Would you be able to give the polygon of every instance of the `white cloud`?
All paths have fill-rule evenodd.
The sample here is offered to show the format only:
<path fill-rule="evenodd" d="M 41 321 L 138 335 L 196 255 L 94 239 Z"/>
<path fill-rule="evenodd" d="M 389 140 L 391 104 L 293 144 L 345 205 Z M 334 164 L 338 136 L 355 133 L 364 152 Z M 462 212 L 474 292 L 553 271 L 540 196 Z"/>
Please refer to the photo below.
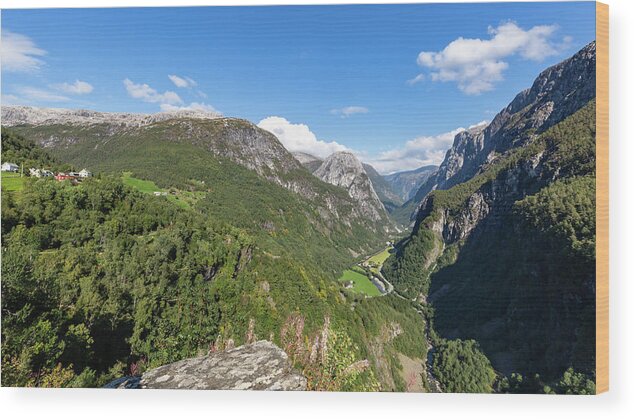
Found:
<path fill-rule="evenodd" d="M 417 83 L 421 82 L 425 80 L 425 75 L 421 73 L 414 77 L 414 78 L 407 80 L 407 82 L 409 85 L 413 85 Z"/>
<path fill-rule="evenodd" d="M 365 160 L 374 167 L 381 173 L 388 173 L 419 168 L 419 167 L 429 165 L 439 165 L 443 160 L 447 150 L 452 146 L 454 138 L 457 134 L 466 129 L 461 127 L 451 131 L 431 136 L 420 136 L 405 143 L 404 147 L 390 150 L 380 153 L 376 158 L 368 158 Z M 487 120 L 468 127 L 469 129 L 488 124 Z"/>
<path fill-rule="evenodd" d="M 27 36 L 3 30 L 1 34 L 0 47 L 0 58 L 2 70 L 14 72 L 31 72 L 39 70 L 44 63 L 39 57 L 46 55 L 46 51 L 40 48 Z"/>
<path fill-rule="evenodd" d="M 504 59 L 517 54 L 523 59 L 538 61 L 557 54 L 568 47 L 571 41 L 571 37 L 564 37 L 560 44 L 551 40 L 558 27 L 554 25 L 545 25 L 535 26 L 528 30 L 523 29 L 513 22 L 507 22 L 495 28 L 489 26 L 488 31 L 491 38 L 486 40 L 478 39 L 466 39 L 461 37 L 451 42 L 441 51 L 435 52 L 423 51 L 418 55 L 417 62 L 421 67 L 429 69 L 431 81 L 456 82 L 460 90 L 467 94 L 479 94 L 493 89 L 496 82 L 503 80 L 503 73 L 509 66 Z"/>
<path fill-rule="evenodd" d="M 126 78 L 123 82 L 128 93 L 131 97 L 151 103 L 158 103 L 162 105 L 175 105 L 182 104 L 183 102 L 179 95 L 172 91 L 167 91 L 160 93 L 146 84 L 137 84 Z"/>
<path fill-rule="evenodd" d="M 93 86 L 86 82 L 77 80 L 73 83 L 65 83 L 53 85 L 51 86 L 56 89 L 69 94 L 80 95 L 91 93 L 93 90 Z"/>
<path fill-rule="evenodd" d="M 220 115 L 222 114 L 211 105 L 203 103 L 193 102 L 186 106 L 177 106 L 169 104 L 161 104 L 161 110 L 165 112 L 188 111 L 193 111 L 207 113 L 211 113 Z"/>
<path fill-rule="evenodd" d="M 319 157 L 324 158 L 333 153 L 338 151 L 351 150 L 346 147 L 336 142 L 327 142 L 322 140 L 318 140 L 315 134 L 304 124 L 293 124 L 284 118 L 275 116 L 271 116 L 264 119 L 258 123 L 258 127 L 271 132 L 279 139 L 286 149 L 292 152 L 298 151 L 308 153 Z"/>
<path fill-rule="evenodd" d="M 16 89 L 22 100 L 32 101 L 37 102 L 62 102 L 69 101 L 70 98 L 55 93 L 50 91 L 32 87 L 20 87 Z"/>
<path fill-rule="evenodd" d="M 168 78 L 173 82 L 176 87 L 183 88 L 189 88 L 197 86 L 197 82 L 192 79 L 188 77 L 182 77 L 175 75 L 168 75 Z"/>
<path fill-rule="evenodd" d="M 360 106 L 349 106 L 344 108 L 336 109 L 332 109 L 330 112 L 335 115 L 341 115 L 342 118 L 345 118 L 355 114 L 364 114 L 369 112 L 368 108 Z"/>

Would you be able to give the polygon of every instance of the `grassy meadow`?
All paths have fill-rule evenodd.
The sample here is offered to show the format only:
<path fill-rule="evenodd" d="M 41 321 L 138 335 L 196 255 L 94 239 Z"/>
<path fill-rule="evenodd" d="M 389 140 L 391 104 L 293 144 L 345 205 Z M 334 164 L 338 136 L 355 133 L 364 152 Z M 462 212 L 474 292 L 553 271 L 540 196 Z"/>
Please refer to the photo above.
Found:
<path fill-rule="evenodd" d="M 349 270 L 345 270 L 339 280 L 342 282 L 352 281 L 353 285 L 352 290 L 355 292 L 364 294 L 372 297 L 381 295 L 380 291 L 377 288 L 366 275 L 351 269 L 347 269 Z"/>

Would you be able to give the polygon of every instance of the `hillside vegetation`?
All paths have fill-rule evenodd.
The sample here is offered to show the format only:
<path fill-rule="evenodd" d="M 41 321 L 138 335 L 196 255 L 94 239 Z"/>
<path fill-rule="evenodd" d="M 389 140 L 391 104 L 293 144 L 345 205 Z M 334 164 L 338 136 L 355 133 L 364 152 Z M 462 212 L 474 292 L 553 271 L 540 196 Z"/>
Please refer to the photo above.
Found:
<path fill-rule="evenodd" d="M 333 276 L 353 262 L 355 253 L 364 253 L 371 250 L 376 241 L 383 238 L 383 227 L 353 215 L 355 204 L 344 190 L 322 182 L 300 167 L 274 173 L 281 184 L 308 185 L 314 198 L 307 198 L 286 188 L 223 156 L 235 153 L 235 146 L 217 153 L 215 147 L 225 147 L 223 141 L 217 146 L 213 131 L 219 123 L 210 124 L 212 131 L 206 135 L 198 132 L 199 140 L 187 141 L 181 125 L 164 122 L 145 128 L 113 135 L 108 142 L 101 141 L 108 136 L 108 126 L 96 125 L 88 128 L 71 126 L 17 127 L 15 131 L 39 139 L 46 138 L 56 132 L 64 132 L 64 138 L 81 139 L 70 144 L 64 143 L 49 149 L 56 157 L 79 167 L 89 167 L 96 173 L 115 173 L 130 172 L 133 178 L 153 182 L 161 190 L 175 189 L 196 194 L 195 208 L 210 217 L 244 229 L 258 238 L 258 244 L 265 244 L 273 254 L 295 253 L 297 257 L 312 261 L 331 261 Z M 324 208 L 324 196 L 334 196 L 337 218 Z M 242 121 L 236 120 L 240 128 Z"/>
<path fill-rule="evenodd" d="M 291 193 L 230 163 L 215 161 L 231 174 L 242 174 L 255 191 L 269 191 L 276 195 L 251 204 L 254 213 L 227 214 L 226 209 L 213 209 L 213 198 L 205 198 L 185 209 L 168 198 L 139 191 L 155 187 L 142 179 L 124 176 L 125 184 L 119 172 L 105 173 L 76 185 L 47 179 L 25 178 L 24 190 L 17 196 L 3 192 L 2 203 L 2 379 L 5 386 L 101 386 L 109 380 L 206 352 L 235 346 L 259 338 L 270 339 L 286 350 L 296 367 L 308 377 L 310 389 L 335 390 L 385 390 L 404 389 L 397 355 L 402 352 L 413 358 L 425 358 L 426 345 L 417 311 L 395 299 L 368 299 L 342 288 L 336 275 L 338 265 L 348 266 L 348 258 L 328 249 L 331 238 L 303 222 L 299 199 L 288 200 Z M 271 213 L 259 204 L 289 211 L 289 216 L 277 211 L 276 229 L 261 228 L 260 220 L 270 220 Z M 234 208 L 249 204 L 244 189 L 226 197 Z M 293 250 L 285 241 L 290 232 L 297 236 L 300 231 L 304 234 L 302 245 Z M 325 353 L 323 358 L 311 359 L 312 342 Z M 216 190 L 229 194 L 229 188 L 219 188 L 217 183 L 204 182 Z M 330 265 L 314 263 L 331 257 Z"/>

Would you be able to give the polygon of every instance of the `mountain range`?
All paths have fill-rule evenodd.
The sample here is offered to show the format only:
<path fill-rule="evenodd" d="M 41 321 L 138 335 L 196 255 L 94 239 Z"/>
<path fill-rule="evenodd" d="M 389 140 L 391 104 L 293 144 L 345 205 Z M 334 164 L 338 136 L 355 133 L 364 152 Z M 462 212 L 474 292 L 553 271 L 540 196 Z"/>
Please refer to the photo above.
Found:
<path fill-rule="evenodd" d="M 181 112 L 150 115 L 2 106 L 3 154 L 47 167 L 89 168 L 97 176 L 76 185 L 29 178 L 19 193 L 3 191 L 3 356 L 3 384 L 57 383 L 60 368 L 75 380 L 105 383 L 129 361 L 152 368 L 213 349 L 225 349 L 263 336 L 283 348 L 306 374 L 309 388 L 328 390 L 405 390 L 412 373 L 422 389 L 461 392 L 566 392 L 591 390 L 594 372 L 595 198 L 595 43 L 591 43 L 569 58 L 545 70 L 489 123 L 457 133 L 441 164 L 383 176 L 351 152 L 337 152 L 323 159 L 304 153 L 288 151 L 274 135 L 246 120 L 217 114 Z M 351 272 L 389 284 L 383 296 L 370 298 L 347 289 L 340 280 L 341 272 L 352 267 Z M 139 192 L 148 182 L 156 196 Z M 387 259 L 382 264 L 371 261 L 383 253 Z"/>
<path fill-rule="evenodd" d="M 476 339 L 497 370 L 509 374 L 516 371 L 551 379 L 570 367 L 591 375 L 594 369 L 595 147 L 595 87 L 596 49 L 594 41 L 568 59 L 542 72 L 530 88 L 522 92 L 486 126 L 460 133 L 436 173 L 423 184 L 412 201 L 417 206 L 412 233 L 399 244 L 398 251 L 384 264 L 385 273 L 400 293 L 433 305 L 435 329 L 444 337 L 456 339 Z"/>

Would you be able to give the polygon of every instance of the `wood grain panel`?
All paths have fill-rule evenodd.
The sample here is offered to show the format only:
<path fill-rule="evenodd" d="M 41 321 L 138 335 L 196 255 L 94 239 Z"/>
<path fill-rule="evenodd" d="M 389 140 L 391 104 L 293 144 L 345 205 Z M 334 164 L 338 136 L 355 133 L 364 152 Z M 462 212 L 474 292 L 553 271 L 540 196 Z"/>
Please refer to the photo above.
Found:
<path fill-rule="evenodd" d="M 609 23 L 609 14 L 608 5 L 596 2 L 596 36 L 597 56 L 596 89 L 597 93 L 596 122 L 597 184 L 596 197 L 597 201 L 596 224 L 596 369 L 596 393 L 608 392 L 609 386 Z"/>

